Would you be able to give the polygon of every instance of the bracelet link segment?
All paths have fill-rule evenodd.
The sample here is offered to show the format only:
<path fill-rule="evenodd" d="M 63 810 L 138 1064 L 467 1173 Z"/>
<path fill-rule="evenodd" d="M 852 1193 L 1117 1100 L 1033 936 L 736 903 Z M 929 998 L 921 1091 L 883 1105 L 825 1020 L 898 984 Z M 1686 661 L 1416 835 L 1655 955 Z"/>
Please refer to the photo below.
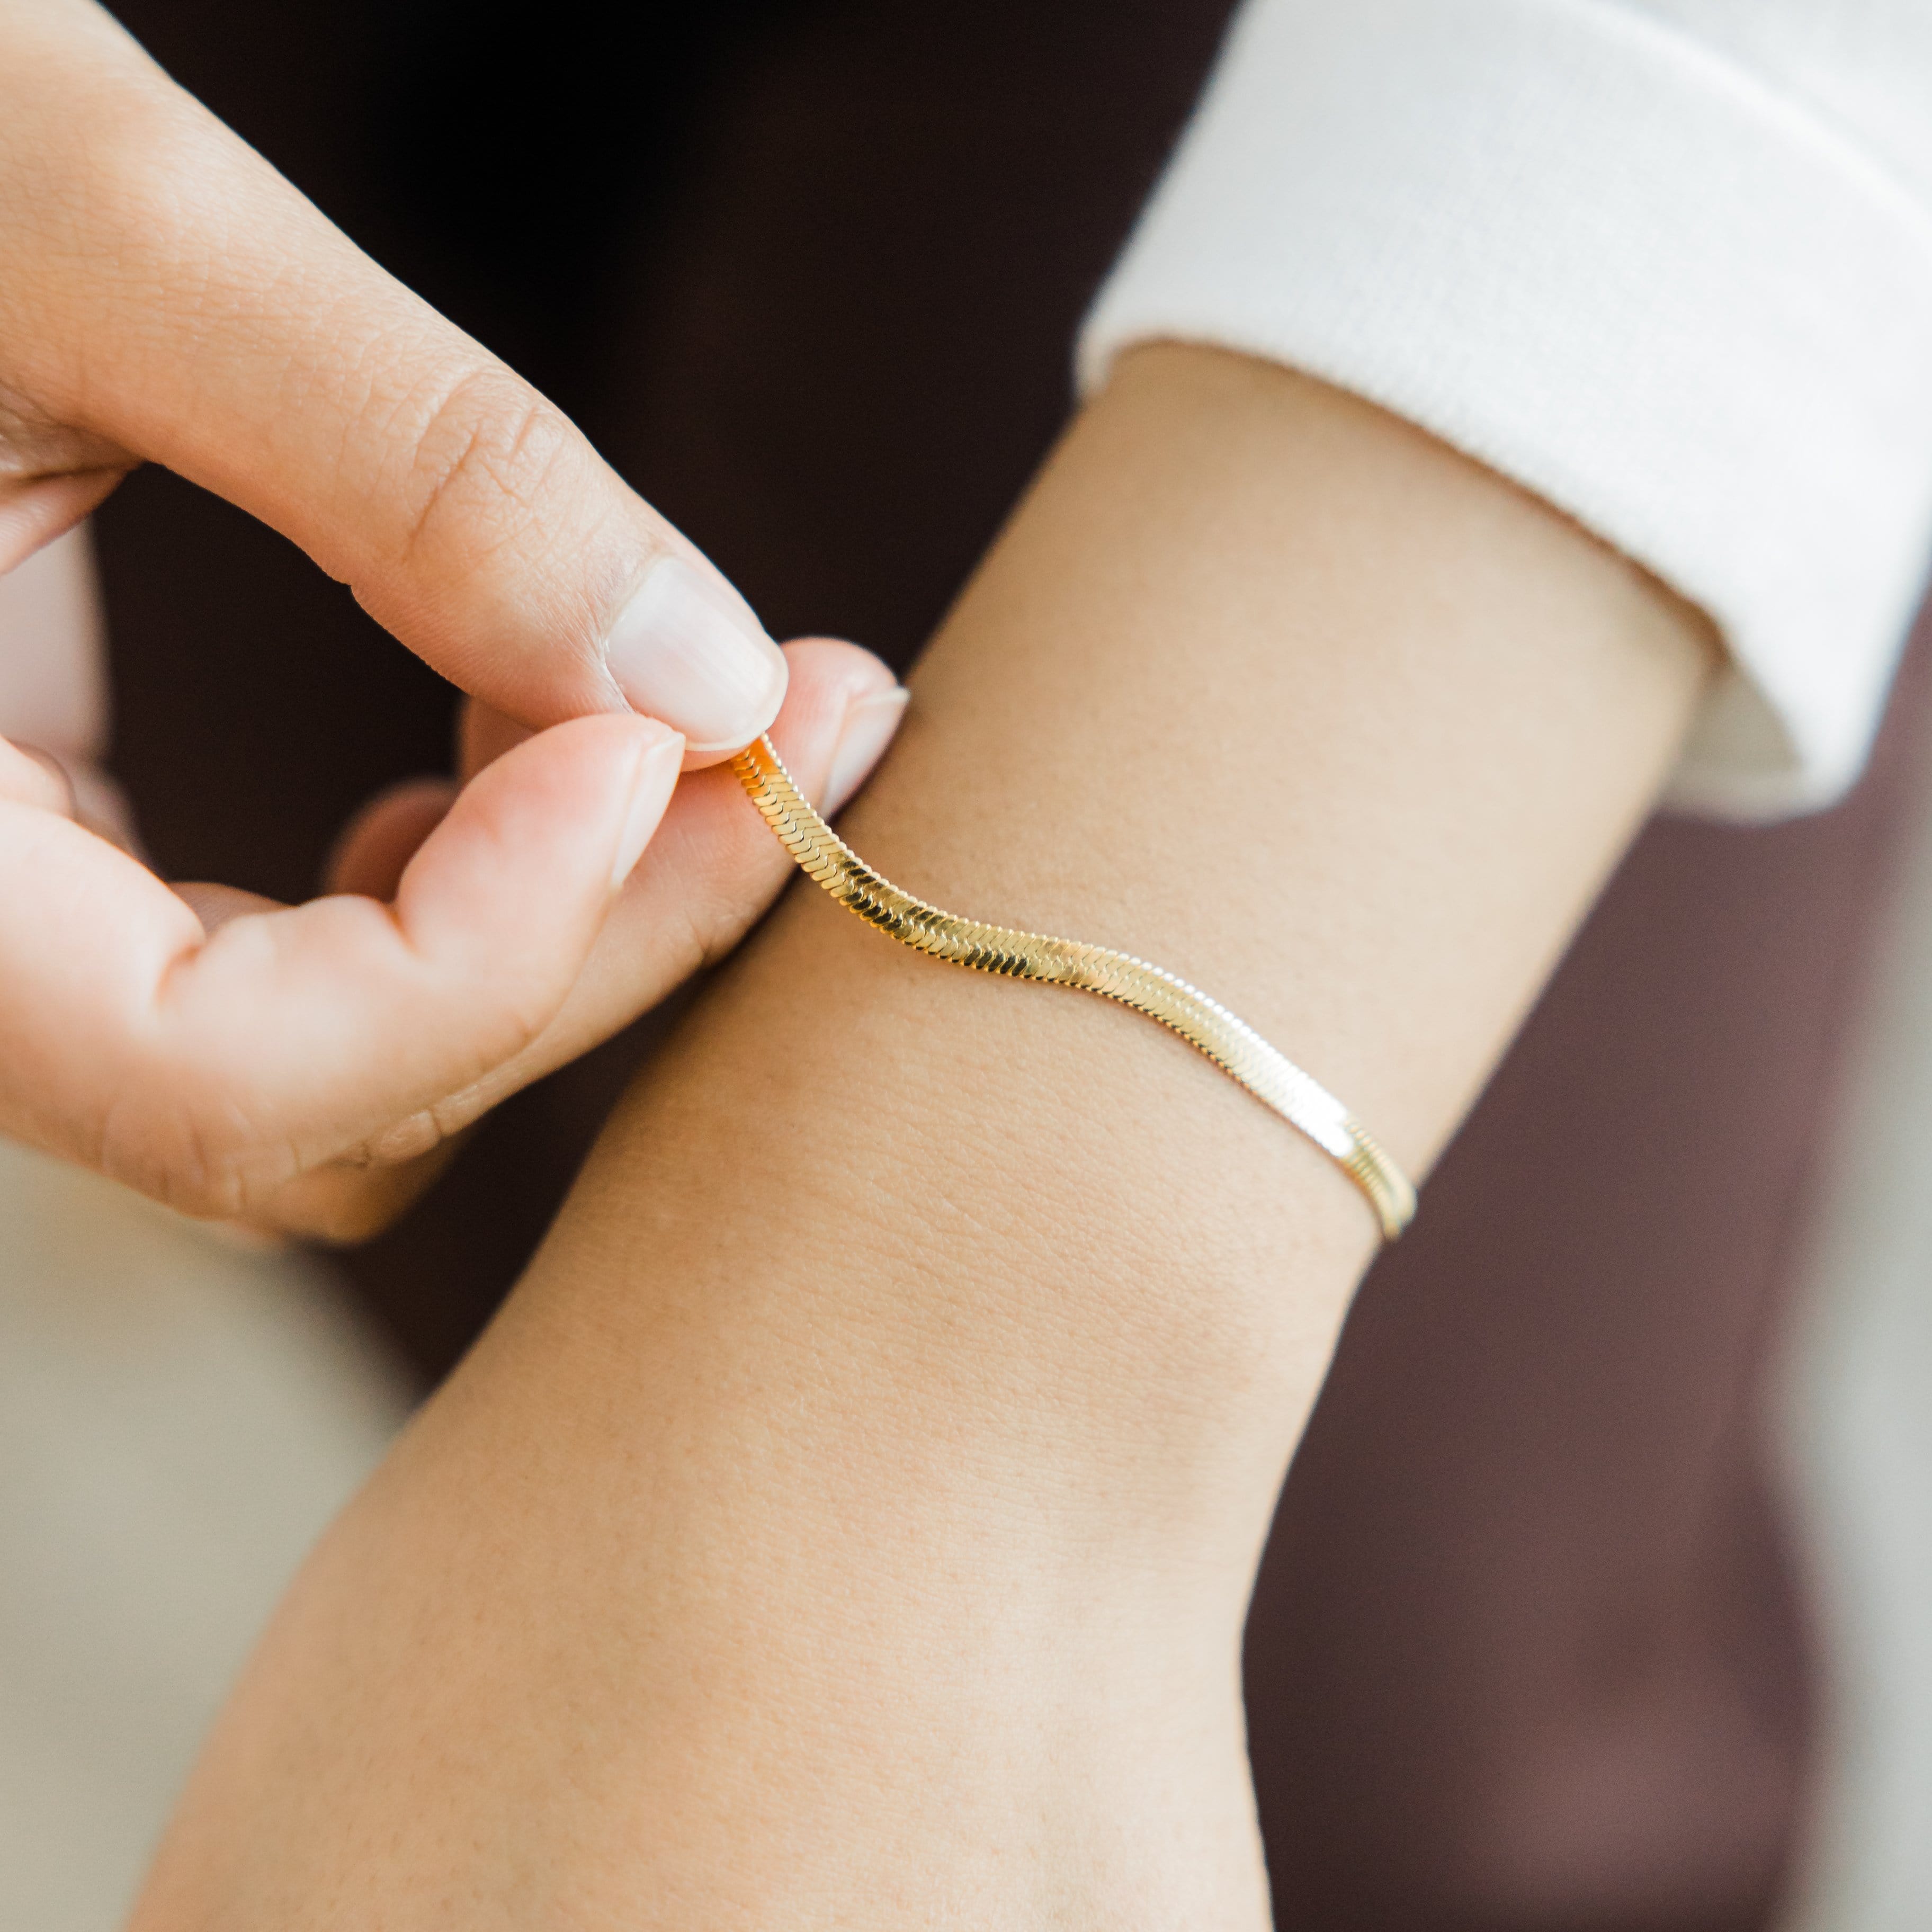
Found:
<path fill-rule="evenodd" d="M 841 841 L 800 792 L 766 738 L 761 738 L 732 760 L 732 769 L 756 807 L 802 872 L 856 916 L 915 950 L 972 970 L 1085 991 L 1130 1007 L 1170 1029 L 1323 1150 L 1367 1198 L 1385 1240 L 1396 1239 L 1414 1216 L 1417 1196 L 1406 1176 L 1333 1095 L 1234 1015 L 1186 982 L 1148 962 L 1110 949 L 986 924 L 951 914 L 909 894 L 878 874 Z"/>

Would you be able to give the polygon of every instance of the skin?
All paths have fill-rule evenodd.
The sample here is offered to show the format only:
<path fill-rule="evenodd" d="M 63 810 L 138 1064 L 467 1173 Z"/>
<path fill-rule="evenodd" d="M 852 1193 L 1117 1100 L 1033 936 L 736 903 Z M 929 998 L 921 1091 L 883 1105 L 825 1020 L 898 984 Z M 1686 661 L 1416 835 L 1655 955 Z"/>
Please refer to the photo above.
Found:
<path fill-rule="evenodd" d="M 1100 1002 L 940 969 L 800 890 L 752 941 L 620 1110 L 527 1280 L 304 1570 L 208 1744 L 134 1919 L 136 1932 L 321 1928 L 1260 1928 L 1268 1915 L 1242 1745 L 1238 1636 L 1266 1521 L 1374 1236 L 1365 1205 L 1323 1157 L 1168 1035 Z M 1708 626 L 1649 578 L 1542 505 L 1370 406 L 1241 358 L 1166 345 L 1134 353 L 1076 423 L 930 650 L 904 736 L 844 829 L 886 874 L 958 910 L 1126 947 L 1204 984 L 1342 1096 L 1413 1173 L 1426 1172 L 1654 795 L 1714 658 Z"/>
<path fill-rule="evenodd" d="M 616 477 L 560 411 L 368 260 L 249 148 L 170 81 L 92 0 L 0 0 L 0 571 L 72 528 L 140 461 L 160 461 L 250 512 L 299 544 L 397 636 L 476 700 L 457 787 L 418 788 L 374 803 L 345 837 L 330 898 L 292 909 L 212 885 L 171 888 L 134 859 L 92 766 L 98 742 L 0 745 L 0 1131 L 86 1163 L 190 1212 L 312 1234 L 367 1232 L 424 1184 L 439 1143 L 494 1100 L 634 1018 L 764 910 L 784 869 L 717 817 L 716 782 L 671 796 L 680 771 L 715 764 L 770 724 L 787 688 L 787 662 L 700 553 Z M 847 790 L 891 733 L 892 680 L 864 653 L 820 646 L 791 661 L 808 685 L 782 726 L 824 773 L 843 741 Z M 684 575 L 682 628 L 632 600 Z M 0 668 L 0 732 L 11 728 L 7 668 Z"/>

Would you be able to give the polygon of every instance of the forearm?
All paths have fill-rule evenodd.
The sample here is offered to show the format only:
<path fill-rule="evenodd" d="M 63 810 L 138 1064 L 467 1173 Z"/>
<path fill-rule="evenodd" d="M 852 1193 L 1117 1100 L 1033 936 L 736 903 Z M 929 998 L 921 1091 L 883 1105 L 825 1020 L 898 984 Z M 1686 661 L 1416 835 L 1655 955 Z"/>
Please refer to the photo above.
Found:
<path fill-rule="evenodd" d="M 1702 626 L 1649 581 L 1535 503 L 1368 407 L 1266 367 L 1196 351 L 1147 352 L 1076 428 L 920 668 L 906 737 L 844 829 L 868 860 L 938 902 L 1017 926 L 1090 938 L 1150 958 L 1207 987 L 1335 1090 L 1418 1172 L 1454 1126 L 1653 794 L 1707 666 Z M 588 1306 L 653 1328 L 673 1302 L 734 1356 L 755 1331 L 780 1363 L 830 1351 L 854 1380 L 816 1405 L 830 1429 L 889 1418 L 897 1456 L 941 1418 L 951 1466 L 967 1433 L 990 1468 L 1142 1454 L 1170 1474 L 1204 1404 L 1216 1456 L 1244 1440 L 1268 1480 L 1246 1499 L 1252 1531 L 1322 1371 L 1334 1323 L 1372 1243 L 1366 1207 L 1327 1160 L 1180 1045 L 1127 1012 L 1007 982 L 938 970 L 800 891 L 614 1124 L 523 1300 L 567 1332 Z"/>
<path fill-rule="evenodd" d="M 494 1924 L 541 1922 L 514 1902 L 536 1871 L 546 1902 L 652 1924 L 1173 1923 L 1240 1924 L 1263 1911 L 1242 1783 L 1235 1655 L 1252 1562 L 1374 1228 L 1363 1201 L 1318 1152 L 1168 1034 L 1102 1003 L 932 966 L 800 891 L 749 949 L 615 1119 L 529 1280 L 300 1585 L 214 1744 L 145 1922 L 184 1923 L 222 1869 L 221 1823 L 244 1790 L 349 1820 L 308 1862 L 280 1857 L 271 1892 L 284 1924 L 319 1892 L 362 1898 L 404 1817 L 424 1899 L 443 1896 L 481 1810 Z M 1369 408 L 1274 370 L 1197 351 L 1138 356 L 1076 427 L 932 647 L 894 758 L 843 829 L 887 875 L 960 910 L 1120 946 L 1203 985 L 1342 1096 L 1414 1172 L 1450 1131 L 1665 770 L 1708 660 L 1702 626 L 1646 579 L 1508 487 Z M 294 1685 L 359 1746 L 345 1754 L 287 1721 Z"/>

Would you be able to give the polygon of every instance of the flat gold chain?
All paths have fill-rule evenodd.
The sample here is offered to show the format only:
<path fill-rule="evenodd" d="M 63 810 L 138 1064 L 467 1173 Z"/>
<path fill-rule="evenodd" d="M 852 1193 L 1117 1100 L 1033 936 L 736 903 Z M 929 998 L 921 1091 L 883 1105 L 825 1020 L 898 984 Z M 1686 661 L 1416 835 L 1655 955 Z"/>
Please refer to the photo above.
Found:
<path fill-rule="evenodd" d="M 839 839 L 796 787 L 767 739 L 762 738 L 734 758 L 731 766 L 752 800 L 798 866 L 842 905 L 903 944 L 934 958 L 976 970 L 1087 992 L 1125 1005 L 1169 1028 L 1312 1142 L 1341 1167 L 1370 1203 L 1385 1240 L 1394 1240 L 1412 1219 L 1417 1197 L 1407 1178 L 1336 1098 L 1234 1015 L 1186 982 L 1144 961 L 1107 948 L 1000 927 L 956 916 L 917 898 L 879 876 Z"/>

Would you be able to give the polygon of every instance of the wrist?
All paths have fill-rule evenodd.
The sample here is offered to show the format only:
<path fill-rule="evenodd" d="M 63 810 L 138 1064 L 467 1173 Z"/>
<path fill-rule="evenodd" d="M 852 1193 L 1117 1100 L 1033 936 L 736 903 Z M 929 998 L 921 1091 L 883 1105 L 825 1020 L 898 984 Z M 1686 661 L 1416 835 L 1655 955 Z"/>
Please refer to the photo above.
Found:
<path fill-rule="evenodd" d="M 993 1532 L 1004 1546 L 1078 1551 L 1084 1588 L 1100 1560 L 1177 1565 L 1234 1625 L 1286 1461 L 1320 1384 L 1352 1283 L 1376 1238 L 1372 1217 L 1327 1159 L 1160 1030 L 1099 1003 L 943 970 L 895 950 L 821 900 L 799 895 L 780 914 L 768 948 L 732 970 L 664 1064 L 613 1120 L 574 1198 L 562 1235 L 541 1256 L 488 1353 L 553 1355 L 563 1384 L 610 1377 L 611 1350 L 663 1391 L 644 1411 L 730 1461 L 718 1429 L 772 1431 L 794 1469 L 830 1472 L 884 1521 L 910 1510 Z M 896 1080 L 887 1042 L 920 1041 L 919 1079 Z M 1106 1160 L 1042 1161 L 1038 1150 L 1105 1142 Z M 716 1409 L 718 1389 L 743 1391 L 742 1414 Z"/>

